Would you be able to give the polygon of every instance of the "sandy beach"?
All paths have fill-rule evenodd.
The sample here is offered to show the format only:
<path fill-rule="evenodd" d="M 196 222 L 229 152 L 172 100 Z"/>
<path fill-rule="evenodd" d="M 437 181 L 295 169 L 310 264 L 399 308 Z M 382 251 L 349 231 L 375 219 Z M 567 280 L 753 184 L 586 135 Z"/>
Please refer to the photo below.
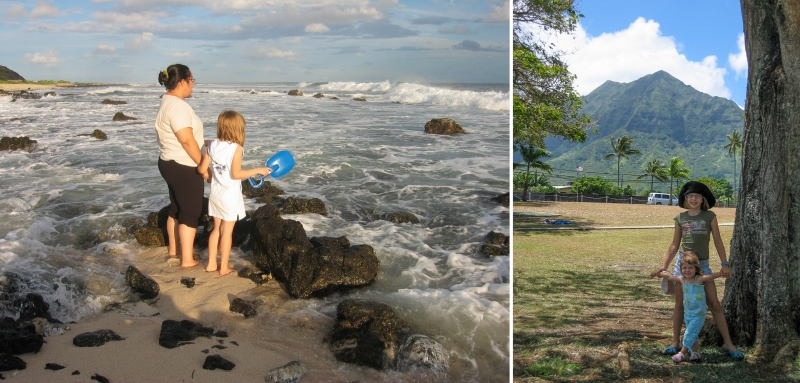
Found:
<path fill-rule="evenodd" d="M 77 85 L 70 83 L 48 84 L 38 84 L 16 83 L 0 83 L 0 90 L 8 92 L 21 91 L 23 90 L 32 91 L 50 89 L 61 87 L 73 87 Z"/>
<path fill-rule="evenodd" d="M 1 372 L 7 382 L 46 382 L 51 381 L 96 382 L 90 378 L 97 373 L 113 382 L 217 382 L 221 381 L 262 382 L 269 371 L 296 360 L 303 361 L 309 368 L 300 381 L 315 382 L 389 381 L 408 382 L 426 378 L 409 376 L 394 372 L 381 372 L 336 361 L 322 339 L 333 323 L 332 318 L 308 317 L 287 312 L 292 299 L 277 282 L 272 281 L 257 287 L 255 283 L 234 273 L 221 277 L 216 273 L 207 273 L 204 269 L 205 260 L 191 270 L 182 270 L 176 260 L 166 257 L 166 248 L 146 248 L 137 258 L 136 268 L 160 283 L 160 294 L 152 300 L 126 303 L 122 306 L 77 323 L 68 324 L 70 330 L 61 335 L 45 337 L 45 343 L 38 353 L 16 355 L 28 364 L 25 370 Z M 188 319 L 228 333 L 228 337 L 199 337 L 193 343 L 170 349 L 159 346 L 158 341 L 162 320 L 181 320 Z M 77 347 L 71 342 L 76 335 L 102 329 L 111 329 L 125 339 L 121 341 L 110 341 L 100 347 Z M 246 318 L 241 314 L 229 311 L 230 301 L 236 297 L 251 300 L 258 298 L 266 301 L 256 318 Z M 236 364 L 232 370 L 204 370 L 202 366 L 207 356 L 217 354 Z M 290 316 L 295 318 L 291 326 L 269 326 L 273 308 L 275 316 Z M 179 282 L 182 277 L 195 277 L 196 285 L 190 289 Z M 236 259 L 230 265 L 236 270 L 250 265 L 247 261 Z M 46 363 L 56 363 L 66 368 L 55 371 L 45 369 Z"/>

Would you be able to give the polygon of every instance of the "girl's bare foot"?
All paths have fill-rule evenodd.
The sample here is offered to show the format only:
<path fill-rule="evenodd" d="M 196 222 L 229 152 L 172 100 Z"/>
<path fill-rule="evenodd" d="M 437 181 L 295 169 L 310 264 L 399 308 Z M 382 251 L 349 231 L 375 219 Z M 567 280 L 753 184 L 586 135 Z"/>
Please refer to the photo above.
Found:
<path fill-rule="evenodd" d="M 207 272 L 216 272 L 218 268 L 216 267 L 218 266 L 213 266 L 213 269 L 210 265 L 205 268 L 206 273 Z"/>
<path fill-rule="evenodd" d="M 194 263 L 186 264 L 181 263 L 181 268 L 188 269 L 192 268 L 200 264 L 199 262 L 192 262 Z"/>
<path fill-rule="evenodd" d="M 224 270 L 220 269 L 219 274 L 220 276 L 224 276 L 229 274 L 234 270 L 230 269 L 226 269 Z"/>

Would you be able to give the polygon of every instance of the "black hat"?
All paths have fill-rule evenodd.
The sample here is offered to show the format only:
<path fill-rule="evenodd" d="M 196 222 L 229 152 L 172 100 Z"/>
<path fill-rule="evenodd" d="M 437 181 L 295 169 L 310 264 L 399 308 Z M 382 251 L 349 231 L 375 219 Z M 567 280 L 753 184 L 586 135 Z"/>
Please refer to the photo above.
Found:
<path fill-rule="evenodd" d="M 684 206 L 684 202 L 687 194 L 692 193 L 697 193 L 702 195 L 707 201 L 710 208 L 714 207 L 716 203 L 716 199 L 711 191 L 708 186 L 700 182 L 694 181 L 688 181 L 682 188 L 679 194 L 678 199 L 678 206 Z"/>

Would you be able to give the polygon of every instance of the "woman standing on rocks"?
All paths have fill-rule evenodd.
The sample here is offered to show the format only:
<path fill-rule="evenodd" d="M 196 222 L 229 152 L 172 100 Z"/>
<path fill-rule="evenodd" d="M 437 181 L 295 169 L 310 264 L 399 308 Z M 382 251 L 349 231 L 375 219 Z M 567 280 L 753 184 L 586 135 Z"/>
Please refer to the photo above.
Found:
<path fill-rule="evenodd" d="M 203 124 L 191 107 L 184 99 L 191 96 L 195 80 L 187 66 L 180 64 L 173 64 L 158 74 L 159 84 L 165 86 L 167 92 L 162 96 L 160 108 L 156 117 L 155 126 L 160 152 L 158 168 L 168 187 L 170 202 L 167 221 L 168 245 L 168 253 L 170 257 L 181 257 L 181 267 L 188 268 L 198 264 L 193 255 L 194 241 L 202 209 L 204 187 L 203 178 L 197 171 L 197 166 L 201 161 L 201 148 L 203 144 Z"/>

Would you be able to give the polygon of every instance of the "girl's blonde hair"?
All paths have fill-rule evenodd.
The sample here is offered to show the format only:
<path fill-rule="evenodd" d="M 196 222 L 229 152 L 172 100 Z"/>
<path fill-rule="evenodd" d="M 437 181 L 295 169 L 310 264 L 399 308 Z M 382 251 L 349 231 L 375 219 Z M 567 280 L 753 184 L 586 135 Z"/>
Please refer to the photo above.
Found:
<path fill-rule="evenodd" d="M 236 143 L 244 147 L 245 139 L 245 122 L 242 115 L 235 111 L 227 110 L 229 111 L 224 111 L 218 116 L 217 129 L 217 138 L 222 141 L 226 141 Z"/>
<path fill-rule="evenodd" d="M 695 253 L 691 251 L 685 251 L 681 260 L 682 264 L 685 263 L 690 265 L 695 268 L 696 275 L 702 276 L 703 274 L 702 268 L 700 267 L 700 263 L 699 259 Z"/>

